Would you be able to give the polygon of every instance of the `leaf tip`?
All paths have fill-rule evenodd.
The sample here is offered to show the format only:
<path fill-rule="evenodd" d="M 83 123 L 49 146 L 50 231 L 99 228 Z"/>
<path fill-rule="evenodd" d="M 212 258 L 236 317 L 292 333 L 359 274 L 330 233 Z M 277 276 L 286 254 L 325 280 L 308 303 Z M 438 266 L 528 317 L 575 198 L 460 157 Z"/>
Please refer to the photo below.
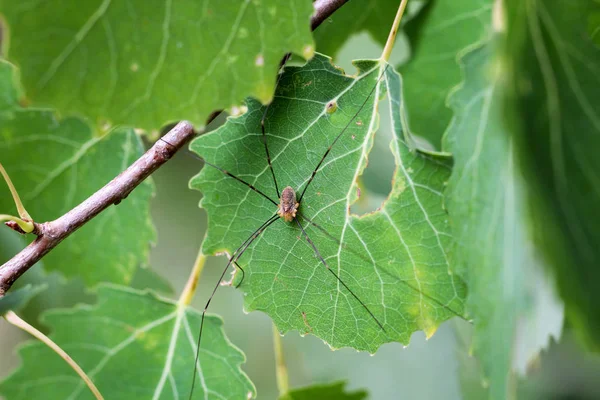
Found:
<path fill-rule="evenodd" d="M 428 340 L 434 335 L 437 330 L 437 325 L 436 327 L 433 323 L 433 321 L 429 321 L 423 331 L 425 333 L 425 337 L 427 341 Z"/>

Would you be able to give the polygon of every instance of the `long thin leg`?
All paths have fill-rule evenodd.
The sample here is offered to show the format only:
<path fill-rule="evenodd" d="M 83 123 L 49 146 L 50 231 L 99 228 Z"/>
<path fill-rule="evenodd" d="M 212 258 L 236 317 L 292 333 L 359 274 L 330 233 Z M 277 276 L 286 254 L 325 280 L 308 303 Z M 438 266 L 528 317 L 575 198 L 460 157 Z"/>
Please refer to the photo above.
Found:
<path fill-rule="evenodd" d="M 323 227 L 312 220 L 302 213 L 298 212 L 298 216 L 303 219 L 316 228 L 329 238 L 337 243 L 337 244 L 361 259 L 367 263 L 373 263 L 373 261 L 369 259 L 359 252 L 352 247 L 347 245 L 326 231 Z M 404 280 L 398 280 L 402 284 L 423 296 L 427 298 L 441 307 L 449 311 L 457 316 L 461 317 L 462 314 L 444 304 L 435 298 L 426 293 L 424 293 L 416 287 Z M 390 276 L 397 279 L 397 277 L 384 269 L 385 268 L 375 266 Z"/>
<path fill-rule="evenodd" d="M 362 254 L 354 248 L 342 242 L 337 238 L 331 234 L 324 228 L 320 225 L 315 222 L 304 214 L 298 211 L 297 216 L 308 222 L 308 223 L 318 229 L 322 233 L 341 247 L 357 256 L 367 263 L 371 263 L 374 262 Z M 413 287 L 407 283 L 403 281 L 407 285 L 418 292 L 418 289 Z M 394 276 L 391 273 L 390 276 Z"/>
<path fill-rule="evenodd" d="M 242 272 L 242 277 L 240 281 L 235 287 L 236 289 L 240 287 L 245 278 L 245 273 L 244 269 L 241 268 L 237 262 L 233 262 L 234 266 Z"/>
<path fill-rule="evenodd" d="M 297 213 L 298 217 L 299 217 L 305 220 L 319 230 L 329 238 L 334 241 L 339 245 L 343 247 L 348 250 L 353 251 L 353 249 L 347 246 L 335 237 L 326 231 L 322 226 L 318 224 L 308 217 L 299 211 Z M 358 252 L 356 253 L 360 255 Z"/>
<path fill-rule="evenodd" d="M 205 163 L 205 164 L 210 166 L 220 171 L 226 175 L 234 179 L 248 187 L 272 203 L 277 206 L 279 203 L 275 201 L 258 189 L 251 184 L 240 178 L 234 175 L 222 168 L 207 161 L 203 158 L 191 152 L 187 152 L 186 154 Z M 158 139 L 161 140 L 169 145 L 174 146 L 163 138 Z"/>
<path fill-rule="evenodd" d="M 194 364 L 194 368 L 192 378 L 192 383 L 189 398 L 191 400 L 192 398 L 195 385 L 195 380 L 197 371 L 197 367 L 200 349 L 201 340 L 204 322 L 206 312 L 224 276 L 232 262 L 236 262 L 255 239 L 269 226 L 280 217 L 276 214 L 275 214 L 259 227 L 249 238 L 245 240 L 243 244 L 234 251 L 231 258 L 228 262 L 210 296 L 203 310 L 201 317 L 201 321 L 197 344 L 196 354 Z"/>
<path fill-rule="evenodd" d="M 327 230 L 302 213 L 298 211 L 297 216 L 305 220 L 311 225 L 315 227 L 331 240 L 335 241 L 338 245 L 342 247 L 346 250 L 352 253 L 364 261 L 368 263 L 373 262 L 356 250 L 342 242 L 334 236 L 330 234 Z"/>
<path fill-rule="evenodd" d="M 270 103 L 265 109 L 262 116 L 261 121 L 262 140 L 264 145 L 268 163 L 273 179 L 276 191 L 277 198 L 281 197 L 278 185 L 272 164 L 267 142 L 267 138 L 265 130 L 265 122 L 267 113 L 270 107 Z M 291 53 L 287 53 L 283 59 L 280 65 L 280 69 L 285 65 L 291 56 Z M 281 78 L 284 72 L 279 72 L 275 87 L 277 88 Z"/>
<path fill-rule="evenodd" d="M 348 291 L 362 306 L 369 314 L 381 329 L 385 332 L 386 331 L 382 324 L 375 316 L 366 305 L 363 301 L 359 299 L 357 295 L 348 287 L 334 271 L 330 268 L 325 260 L 321 255 L 313 241 L 310 238 L 301 223 L 296 219 L 295 220 L 296 222 L 317 256 L 326 268 Z"/>
<path fill-rule="evenodd" d="M 258 189 L 251 184 L 238 177 L 219 167 L 199 157 L 200 159 L 204 161 L 205 164 L 210 166 L 220 171 L 241 183 L 245 185 L 268 200 L 275 205 L 278 205 L 278 202 L 275 201 Z"/>
<path fill-rule="evenodd" d="M 381 75 L 378 79 L 376 85 L 374 85 L 371 91 L 358 110 L 348 122 L 345 126 L 340 132 L 325 152 L 323 156 L 313 171 L 300 196 L 297 202 L 301 203 L 303 197 L 308 187 L 313 180 L 317 172 L 332 148 L 354 120 L 362 110 L 374 92 L 379 83 L 385 74 L 389 65 L 384 69 Z"/>

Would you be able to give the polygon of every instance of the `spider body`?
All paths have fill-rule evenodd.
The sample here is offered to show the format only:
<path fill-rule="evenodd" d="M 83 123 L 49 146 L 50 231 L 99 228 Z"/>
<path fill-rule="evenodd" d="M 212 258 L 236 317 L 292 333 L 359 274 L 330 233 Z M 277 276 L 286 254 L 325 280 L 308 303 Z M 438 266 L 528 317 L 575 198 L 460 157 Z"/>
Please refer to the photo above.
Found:
<path fill-rule="evenodd" d="M 293 221 L 296 216 L 298 210 L 299 204 L 296 199 L 296 194 L 292 187 L 288 186 L 282 192 L 278 209 L 277 214 L 287 222 Z"/>

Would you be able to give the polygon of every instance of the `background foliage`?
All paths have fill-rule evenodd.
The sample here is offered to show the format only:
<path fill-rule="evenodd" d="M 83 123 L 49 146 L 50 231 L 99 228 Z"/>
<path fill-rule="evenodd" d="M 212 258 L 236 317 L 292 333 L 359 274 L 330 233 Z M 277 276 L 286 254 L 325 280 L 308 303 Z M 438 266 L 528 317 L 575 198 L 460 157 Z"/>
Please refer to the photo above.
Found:
<path fill-rule="evenodd" d="M 390 69 L 382 88 L 393 106 L 379 104 L 378 136 L 364 136 L 370 159 L 357 158 L 354 170 L 366 169 L 358 181 L 328 173 L 362 196 L 351 200 L 353 212 L 381 217 L 386 209 L 375 211 L 400 189 L 394 171 L 410 166 L 434 181 L 441 226 L 454 238 L 443 243 L 448 255 L 437 278 L 463 280 L 468 290 L 460 290 L 461 311 L 471 323 L 457 318 L 446 324 L 426 343 L 421 328 L 430 336 L 444 317 L 430 327 L 417 323 L 397 343 L 384 344 L 374 358 L 348 349 L 332 353 L 318 338 L 288 333 L 284 340 L 292 387 L 341 379 L 349 381 L 294 390 L 287 397 L 364 398 L 363 386 L 371 398 L 480 398 L 546 398 L 552 396 L 598 397 L 599 358 L 589 350 L 598 349 L 598 242 L 596 142 L 599 123 L 600 5 L 597 1 L 557 2 L 550 0 L 504 1 L 470 0 L 452 1 L 411 1 L 392 61 L 402 77 Z M 14 3 L 0 0 L 0 12 L 3 16 L 0 69 L 0 160 L 8 170 L 35 220 L 53 220 L 99 188 L 140 155 L 147 140 L 132 128 L 158 133 L 166 124 L 185 117 L 200 127 L 214 109 L 231 108 L 236 113 L 247 95 L 268 103 L 273 94 L 279 60 L 288 50 L 309 59 L 317 49 L 346 67 L 349 60 L 377 53 L 386 39 L 398 2 L 389 0 L 351 1 L 329 19 L 312 36 L 309 31 L 310 1 L 240 1 L 217 7 L 213 2 L 157 2 L 153 8 L 134 2 L 94 1 L 79 7 L 68 1 Z M 95 376 L 106 398 L 186 395 L 191 371 L 185 361 L 193 355 L 198 313 L 176 302 L 208 224 L 207 253 L 228 249 L 249 231 L 248 218 L 220 220 L 210 216 L 246 203 L 226 202 L 246 191 L 208 169 L 193 184 L 204 192 L 206 213 L 197 208 L 200 193 L 186 190 L 187 181 L 199 171 L 200 162 L 181 153 L 147 183 L 76 233 L 29 272 L 0 304 L 0 310 L 15 309 L 27 320 L 47 331 Z M 261 313 L 242 314 L 242 293 L 223 287 L 210 310 L 223 317 L 227 340 L 218 317 L 209 318 L 207 346 L 222 356 L 200 355 L 209 372 L 220 365 L 236 378 L 236 386 L 201 373 L 199 388 L 238 398 L 258 389 L 261 398 L 275 398 L 270 319 Z M 0 372 L 12 372 L 0 387 L 7 399 L 31 396 L 39 389 L 61 398 L 80 382 L 39 343 L 20 348 L 21 362 L 2 356 Z M 194 151 L 217 162 L 237 159 L 239 171 L 263 183 L 265 161 L 258 141 L 248 141 L 259 132 L 260 103 L 247 99 L 248 113 L 195 143 Z M 273 105 L 268 121 L 282 137 L 302 129 L 302 121 L 310 120 L 311 105 L 300 106 L 298 115 L 276 113 L 292 106 L 284 101 Z M 287 304 L 256 307 L 261 281 L 250 276 L 244 304 L 267 311 L 283 330 L 302 330 L 302 318 L 286 326 Z M 199 287 L 198 309 L 214 284 L 224 260 L 210 259 Z M 431 150 L 453 153 L 452 169 L 443 176 L 415 166 L 405 158 L 439 159 L 446 169 L 450 158 Z M 0 229 L 0 259 L 10 259 L 26 242 Z M 320 54 L 303 69 L 335 93 L 335 76 L 319 77 L 327 61 Z M 337 346 L 356 345 L 347 321 L 339 339 L 325 340 Z M 318 271 L 318 263 L 307 250 L 294 265 Z M 414 246 L 430 248 L 431 234 L 413 230 Z M 401 202 L 403 223 L 418 226 L 409 202 Z M 321 151 L 286 156 L 312 165 Z M 237 229 L 224 241 L 218 226 L 230 221 Z M 342 102 L 330 122 L 339 129 L 346 107 Z M 14 213 L 9 196 L 0 196 L 0 212 Z M 250 259 L 266 259 L 269 248 L 257 249 Z M 239 135 L 241 148 L 231 148 L 227 135 Z M 2 349 L 12 348 L 10 335 L 2 333 Z M 137 370 L 118 358 L 141 360 Z M 356 105 L 368 90 L 347 98 Z M 41 356 L 57 366 L 49 368 L 37 363 Z M 300 183 L 301 174 L 285 176 L 290 182 Z M 378 301 L 365 290 L 359 293 L 374 304 Z M 127 379 L 127 385 L 110 384 L 116 377 Z M 300 68 L 290 88 L 303 81 Z M 131 287 L 96 286 L 106 281 Z M 335 231 L 340 222 L 334 218 L 327 227 Z M 328 99 L 320 89 L 309 95 Z M 252 210 L 273 207 L 254 203 Z M 314 144 L 309 133 L 299 138 Z M 126 352 L 111 357 L 115 347 Z M 210 128 L 225 122 L 219 117 Z"/>

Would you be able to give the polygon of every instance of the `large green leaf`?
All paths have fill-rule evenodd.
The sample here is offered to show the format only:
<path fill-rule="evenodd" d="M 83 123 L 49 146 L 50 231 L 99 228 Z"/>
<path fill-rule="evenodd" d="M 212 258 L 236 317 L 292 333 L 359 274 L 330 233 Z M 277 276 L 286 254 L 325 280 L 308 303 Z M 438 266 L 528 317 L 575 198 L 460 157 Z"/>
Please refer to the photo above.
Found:
<path fill-rule="evenodd" d="M 98 290 L 98 304 L 93 307 L 84 306 L 70 310 L 48 312 L 43 320 L 52 327 L 53 333 L 49 336 L 74 359 L 90 377 L 106 399 L 126 399 L 187 398 L 190 389 L 200 317 L 197 311 L 157 297 L 149 293 L 111 286 L 100 286 Z M 66 363 L 41 342 L 31 342 L 19 349 L 24 364 L 0 385 L 0 392 L 10 399 L 88 399 L 93 398 L 84 383 Z M 245 399 L 255 396 L 255 388 L 240 368 L 245 356 L 225 336 L 220 318 L 208 315 L 205 320 L 203 346 L 200 352 L 194 395 L 194 399 L 211 399 L 220 398 Z"/>
<path fill-rule="evenodd" d="M 452 88 L 460 83 L 462 77 L 457 57 L 469 47 L 490 34 L 492 22 L 491 12 L 493 0 L 459 0 L 451 1 L 438 0 L 430 2 L 420 14 L 406 25 L 406 32 L 411 43 L 413 52 L 410 61 L 399 68 L 405 79 L 404 93 L 406 98 L 408 114 L 412 132 L 426 138 L 436 148 L 440 148 L 442 136 L 452 117 L 452 111 L 447 107 L 446 100 Z"/>
<path fill-rule="evenodd" d="M 270 315 L 281 332 L 293 329 L 320 337 L 333 348 L 348 347 L 374 352 L 383 343 L 394 341 L 408 343 L 413 331 L 424 330 L 429 337 L 441 322 L 455 315 L 462 315 L 465 289 L 461 281 L 448 273 L 448 248 L 451 243 L 442 194 L 450 169 L 448 158 L 412 151 L 406 140 L 407 129 L 402 111 L 400 76 L 382 62 L 356 61 L 359 77 L 348 77 L 332 66 L 329 58 L 318 55 L 303 68 L 288 67 L 267 114 L 268 144 L 280 190 L 289 185 L 297 190 L 303 187 L 330 144 L 347 124 L 347 129 L 334 145 L 302 201 L 300 212 L 324 229 L 327 234 L 299 218 L 327 263 L 368 307 L 385 327 L 384 332 L 364 309 L 321 263 L 296 224 L 277 220 L 250 247 L 239 263 L 246 273 L 241 288 L 245 293 L 245 307 L 249 310 L 261 310 Z M 231 253 L 277 210 L 271 202 L 218 170 L 207 166 L 190 184 L 205 193 L 201 204 L 207 211 L 209 228 L 202 250 L 210 254 L 225 251 Z M 264 110 L 256 101 L 248 100 L 248 113 L 238 118 L 230 118 L 222 128 L 196 139 L 190 147 L 209 161 L 249 182 L 274 199 L 278 198 L 267 163 L 261 137 L 260 120 Z M 392 193 L 378 211 L 362 216 L 352 215 L 347 212 L 357 197 L 356 179 L 363 171 L 378 123 L 376 100 L 388 94 L 391 122 L 395 135 L 390 147 L 397 162 Z"/>
<path fill-rule="evenodd" d="M 8 25 L 8 59 L 20 65 L 28 97 L 36 105 L 51 106 L 66 114 L 83 114 L 102 124 L 125 124 L 148 129 L 157 129 L 167 122 L 185 119 L 199 125 L 203 124 L 211 112 L 238 104 L 249 94 L 267 102 L 271 98 L 278 64 L 285 53 L 291 51 L 309 58 L 314 51 L 309 22 L 313 9 L 310 0 L 279 1 L 275 0 L 252 1 L 244 0 L 213 2 L 207 0 L 127 1 L 93 0 L 81 2 L 76 0 L 25 1 L 0 0 L 0 13 L 5 15 Z"/>
<path fill-rule="evenodd" d="M 84 121 L 78 118 L 57 119 L 54 113 L 48 110 L 24 108 L 19 105 L 20 94 L 16 81 L 14 66 L 0 60 L 0 155 L 2 163 L 12 179 L 27 209 L 36 222 L 42 222 L 52 220 L 64 214 L 103 186 L 125 169 L 144 152 L 142 142 L 132 130 L 118 130 L 101 137 L 96 135 Z M 102 213 L 77 231 L 44 257 L 44 264 L 48 270 L 59 270 L 67 276 L 81 275 L 89 285 L 100 281 L 129 282 L 138 266 L 146 263 L 149 251 L 149 244 L 155 237 L 149 216 L 149 203 L 152 193 L 152 184 L 147 181 L 134 190 L 126 200 Z M 10 195 L 0 196 L 0 209 L 3 213 L 16 214 L 16 209 Z"/>
<path fill-rule="evenodd" d="M 548 251 L 548 258 L 557 274 L 557 281 L 567 308 L 567 316 L 583 338 L 596 349 L 600 349 L 600 296 L 598 291 L 600 279 L 600 213 L 598 209 L 600 198 L 600 159 L 597 154 L 600 144 L 600 47 L 598 43 L 600 28 L 600 3 L 596 0 L 584 0 L 567 2 L 526 0 L 507 2 L 510 39 L 507 44 L 507 53 L 511 55 L 511 82 L 515 83 L 513 94 L 520 126 L 516 135 L 522 148 L 518 153 L 526 168 L 528 181 L 536 190 L 531 200 L 531 208 L 536 218 L 538 237 Z"/>
<path fill-rule="evenodd" d="M 505 399 L 514 387 L 510 385 L 510 372 L 513 368 L 522 370 L 533 354 L 546 345 L 550 335 L 560 336 L 562 324 L 562 309 L 544 283 L 542 253 L 535 245 L 532 230 L 532 217 L 527 206 L 526 186 L 507 123 L 512 109 L 504 110 L 506 80 L 501 64 L 499 39 L 495 39 L 469 53 L 463 58 L 465 78 L 464 85 L 450 97 L 450 103 L 455 115 L 446 137 L 445 146 L 454 153 L 455 163 L 447 194 L 447 204 L 457 245 L 454 254 L 454 268 L 467 282 L 469 290 L 467 309 L 475 324 L 473 343 L 474 354 L 478 357 L 489 380 L 491 398 Z"/>
<path fill-rule="evenodd" d="M 295 389 L 280 397 L 280 400 L 362 400 L 368 397 L 366 391 L 358 391 L 349 393 L 345 391 L 346 382 L 334 382 L 336 383 L 321 384 Z"/>

